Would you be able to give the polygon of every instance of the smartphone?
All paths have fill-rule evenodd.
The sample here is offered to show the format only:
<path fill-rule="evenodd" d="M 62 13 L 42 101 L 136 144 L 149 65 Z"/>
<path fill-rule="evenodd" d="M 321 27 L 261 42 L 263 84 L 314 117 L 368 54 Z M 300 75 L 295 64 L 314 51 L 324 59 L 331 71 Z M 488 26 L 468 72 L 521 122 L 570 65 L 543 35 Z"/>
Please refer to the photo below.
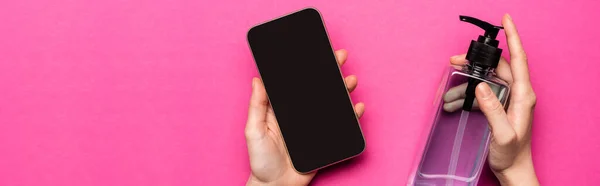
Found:
<path fill-rule="evenodd" d="M 315 8 L 308 8 L 253 27 L 248 32 L 247 37 L 253 56 L 262 79 L 281 132 L 289 156 L 295 170 L 300 173 L 308 173 L 316 170 L 356 156 L 363 152 L 365 148 L 365 141 L 346 86 L 331 45 L 323 22 L 320 14 Z"/>

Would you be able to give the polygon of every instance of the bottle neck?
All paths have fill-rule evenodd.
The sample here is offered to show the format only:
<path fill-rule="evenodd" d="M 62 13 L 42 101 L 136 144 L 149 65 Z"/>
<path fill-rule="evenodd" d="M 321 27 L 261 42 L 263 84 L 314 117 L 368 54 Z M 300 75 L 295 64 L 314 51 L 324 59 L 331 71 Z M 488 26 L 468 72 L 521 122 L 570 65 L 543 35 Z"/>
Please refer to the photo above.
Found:
<path fill-rule="evenodd" d="M 494 68 L 481 65 L 474 63 L 468 62 L 463 68 L 463 72 L 470 75 L 475 77 L 469 77 L 468 80 L 467 88 L 465 91 L 465 97 L 462 110 L 466 111 L 471 111 L 473 104 L 475 100 L 475 89 L 478 84 L 482 82 L 481 79 L 490 79 L 495 75 Z"/>
<path fill-rule="evenodd" d="M 468 74 L 472 75 L 476 77 L 484 78 L 486 79 L 496 75 L 495 70 L 495 68 L 482 66 L 478 65 L 475 65 L 471 63 L 467 63 L 464 67 L 463 65 L 463 71 Z"/>

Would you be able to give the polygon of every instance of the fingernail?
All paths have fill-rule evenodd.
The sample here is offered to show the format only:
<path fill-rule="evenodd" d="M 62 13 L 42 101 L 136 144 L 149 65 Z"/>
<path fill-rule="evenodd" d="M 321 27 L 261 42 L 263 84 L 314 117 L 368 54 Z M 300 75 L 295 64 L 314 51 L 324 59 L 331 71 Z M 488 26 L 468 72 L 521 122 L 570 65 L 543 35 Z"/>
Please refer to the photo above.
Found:
<path fill-rule="evenodd" d="M 512 18 L 511 17 L 508 13 L 506 14 L 508 19 L 512 21 Z"/>
<path fill-rule="evenodd" d="M 452 59 L 458 58 L 459 55 L 456 55 L 454 56 L 449 57 Z"/>
<path fill-rule="evenodd" d="M 254 89 L 256 83 L 254 82 L 256 82 L 254 77 L 253 79 L 252 77 L 252 88 Z"/>
<path fill-rule="evenodd" d="M 492 93 L 492 92 L 489 86 L 485 86 L 487 85 L 485 83 L 481 83 L 477 86 L 477 90 L 478 89 L 482 92 L 484 97 L 489 97 Z"/>

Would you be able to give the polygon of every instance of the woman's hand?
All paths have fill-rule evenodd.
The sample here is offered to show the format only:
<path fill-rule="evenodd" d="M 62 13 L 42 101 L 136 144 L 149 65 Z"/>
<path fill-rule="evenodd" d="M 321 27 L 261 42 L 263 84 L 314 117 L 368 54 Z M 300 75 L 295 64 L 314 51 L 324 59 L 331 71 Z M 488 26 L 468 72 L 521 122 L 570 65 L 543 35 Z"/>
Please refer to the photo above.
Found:
<path fill-rule="evenodd" d="M 536 102 L 536 97 L 530 82 L 527 59 L 514 23 L 508 14 L 504 16 L 502 23 L 504 27 L 510 54 L 510 65 L 504 57 L 500 61 L 496 70 L 498 77 L 506 81 L 511 88 L 509 106 L 506 112 L 502 105 L 494 94 L 490 87 L 485 83 L 481 83 L 477 86 L 475 94 L 476 94 L 477 106 L 485 115 L 489 123 L 492 133 L 492 137 L 488 159 L 490 167 L 502 185 L 539 185 L 534 169 L 531 154 L 531 127 L 533 116 L 533 112 Z M 465 87 L 457 86 L 449 91 L 444 97 L 445 104 L 443 108 L 447 111 L 453 111 L 459 109 L 462 105 L 461 96 L 457 94 L 464 91 Z M 464 54 L 451 58 L 451 65 L 463 65 L 467 62 Z M 451 91 L 454 89 L 460 91 Z"/>
<path fill-rule="evenodd" d="M 317 172 L 313 172 L 308 174 L 301 174 L 295 171 L 287 154 L 275 115 L 268 101 L 267 94 L 262 82 L 259 78 L 253 78 L 252 85 L 252 95 L 250 100 L 248 117 L 245 132 L 250 162 L 251 172 L 247 185 L 308 185 Z M 349 91 L 353 91 L 357 85 L 357 78 L 353 75 L 345 77 L 345 82 Z M 339 50 L 335 52 L 338 63 L 341 67 L 345 63 L 348 53 L 344 50 Z M 356 114 L 360 117 L 364 112 L 364 103 L 357 103 L 355 107 Z"/>

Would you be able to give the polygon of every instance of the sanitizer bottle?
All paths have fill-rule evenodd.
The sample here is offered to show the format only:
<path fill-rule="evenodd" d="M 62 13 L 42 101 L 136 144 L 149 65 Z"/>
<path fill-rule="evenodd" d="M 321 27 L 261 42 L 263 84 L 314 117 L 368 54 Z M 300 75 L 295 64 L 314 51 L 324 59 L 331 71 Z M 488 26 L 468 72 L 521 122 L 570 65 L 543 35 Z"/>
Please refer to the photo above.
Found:
<path fill-rule="evenodd" d="M 408 182 L 409 185 L 476 185 L 489 150 L 490 138 L 490 130 L 484 114 L 479 110 L 475 97 L 475 87 L 480 83 L 487 83 L 503 105 L 506 103 L 509 93 L 509 88 L 506 82 L 496 77 L 495 70 L 500 60 L 502 49 L 497 48 L 499 43 L 496 38 L 501 27 L 467 16 L 460 16 L 461 21 L 470 23 L 483 29 L 485 33 L 479 36 L 477 40 L 472 40 L 466 56 L 468 63 L 461 67 L 450 67 L 442 82 L 441 89 L 443 93 L 439 95 L 436 113 L 426 144 L 415 165 L 418 164 Z M 445 96 L 457 96 L 461 98 L 450 103 L 444 101 Z"/>

